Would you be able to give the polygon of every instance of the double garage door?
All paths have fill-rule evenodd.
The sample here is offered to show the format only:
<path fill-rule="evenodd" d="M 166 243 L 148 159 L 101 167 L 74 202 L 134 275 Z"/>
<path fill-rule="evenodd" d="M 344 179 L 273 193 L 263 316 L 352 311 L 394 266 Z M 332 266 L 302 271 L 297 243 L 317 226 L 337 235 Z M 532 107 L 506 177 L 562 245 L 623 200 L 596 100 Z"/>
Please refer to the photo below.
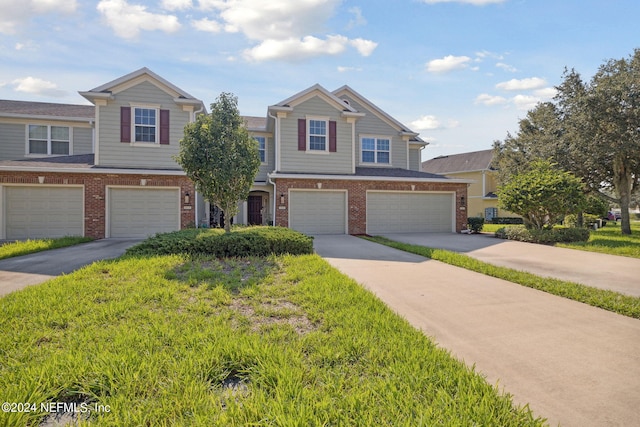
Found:
<path fill-rule="evenodd" d="M 388 233 L 427 232 L 455 232 L 454 221 L 453 193 L 429 193 L 386 191 L 366 191 L 366 209 L 367 233 L 374 235 Z M 307 234 L 344 234 L 348 232 L 347 213 L 347 191 L 306 191 L 294 190 L 289 193 L 289 227 Z"/>
<path fill-rule="evenodd" d="M 20 186 L 5 186 L 3 189 L 2 214 L 6 239 L 19 239 L 53 237 L 72 235 L 84 236 L 84 187 Z M 178 188 L 107 188 L 106 237 L 127 238 L 143 238 L 158 232 L 174 231 L 180 229 L 180 192 Z"/>

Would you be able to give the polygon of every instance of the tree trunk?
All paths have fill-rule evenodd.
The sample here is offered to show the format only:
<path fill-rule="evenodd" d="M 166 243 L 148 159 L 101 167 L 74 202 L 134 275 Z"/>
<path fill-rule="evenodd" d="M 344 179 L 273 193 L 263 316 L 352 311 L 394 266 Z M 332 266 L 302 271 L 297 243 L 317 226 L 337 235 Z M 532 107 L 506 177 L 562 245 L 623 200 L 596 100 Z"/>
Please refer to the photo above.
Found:
<path fill-rule="evenodd" d="M 626 172 L 629 170 L 623 156 L 616 156 L 613 163 L 614 169 L 613 183 L 620 202 L 621 214 L 621 233 L 625 235 L 631 235 L 631 230 L 629 210 L 632 187 L 632 179 L 631 174 Z"/>

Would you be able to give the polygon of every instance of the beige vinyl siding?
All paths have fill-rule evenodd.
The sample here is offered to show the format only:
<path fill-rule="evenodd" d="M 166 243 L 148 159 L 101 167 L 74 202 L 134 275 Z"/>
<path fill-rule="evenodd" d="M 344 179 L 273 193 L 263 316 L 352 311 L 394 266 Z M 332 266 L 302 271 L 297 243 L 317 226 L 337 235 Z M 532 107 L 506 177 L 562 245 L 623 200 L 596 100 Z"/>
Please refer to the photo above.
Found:
<path fill-rule="evenodd" d="M 73 131 L 73 150 L 72 154 L 76 155 L 85 154 L 89 154 L 93 153 L 93 130 L 90 128 L 84 128 L 74 127 L 72 133 Z"/>
<path fill-rule="evenodd" d="M 180 169 L 179 165 L 173 160 L 172 156 L 177 155 L 179 150 L 179 140 L 182 139 L 184 126 L 189 122 L 190 114 L 185 111 L 173 101 L 173 97 L 149 82 L 144 82 L 115 94 L 115 101 L 110 101 L 107 106 L 99 106 L 99 162 L 100 166 L 170 169 Z M 159 144 L 146 146 L 135 145 L 120 142 L 120 106 L 129 107 L 133 104 L 142 105 L 159 106 L 160 109 L 170 110 L 170 145 Z"/>
<path fill-rule="evenodd" d="M 347 123 L 345 119 L 341 117 L 341 112 L 320 98 L 316 96 L 296 106 L 293 112 L 289 113 L 286 118 L 281 120 L 281 172 L 337 173 L 352 173 L 352 141 L 351 124 Z M 298 150 L 298 119 L 306 119 L 307 116 L 327 117 L 332 121 L 336 121 L 337 141 L 337 151 L 332 153 L 315 153 Z"/>
<path fill-rule="evenodd" d="M 391 138 L 391 164 L 382 166 L 386 166 L 407 169 L 407 148 L 406 141 L 403 141 L 399 134 L 399 131 L 394 128 L 381 119 L 365 107 L 349 97 L 340 97 L 348 100 L 351 106 L 355 108 L 360 112 L 365 112 L 365 116 L 357 120 L 356 125 L 356 140 L 357 144 L 356 157 L 356 162 L 357 166 L 370 166 L 378 164 L 366 163 L 362 163 L 361 144 L 361 137 L 364 135 L 368 136 L 387 137 Z"/>
<path fill-rule="evenodd" d="M 414 149 L 410 147 L 409 150 L 409 169 L 411 170 L 420 171 L 421 167 L 421 160 L 420 155 L 421 157 L 420 150 L 418 149 Z"/>
<path fill-rule="evenodd" d="M 26 128 L 25 124 L 0 123 L 0 160 L 11 160 L 23 158 L 25 156 L 26 144 Z"/>

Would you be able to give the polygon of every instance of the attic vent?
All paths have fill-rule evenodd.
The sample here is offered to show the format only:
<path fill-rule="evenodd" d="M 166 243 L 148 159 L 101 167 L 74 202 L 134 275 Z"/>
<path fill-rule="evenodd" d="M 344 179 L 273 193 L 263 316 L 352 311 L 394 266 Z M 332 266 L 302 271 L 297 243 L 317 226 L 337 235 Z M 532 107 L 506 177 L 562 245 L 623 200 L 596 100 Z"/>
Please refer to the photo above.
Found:
<path fill-rule="evenodd" d="M 346 105 L 350 105 L 350 103 L 348 99 L 342 99 L 342 100 Z"/>

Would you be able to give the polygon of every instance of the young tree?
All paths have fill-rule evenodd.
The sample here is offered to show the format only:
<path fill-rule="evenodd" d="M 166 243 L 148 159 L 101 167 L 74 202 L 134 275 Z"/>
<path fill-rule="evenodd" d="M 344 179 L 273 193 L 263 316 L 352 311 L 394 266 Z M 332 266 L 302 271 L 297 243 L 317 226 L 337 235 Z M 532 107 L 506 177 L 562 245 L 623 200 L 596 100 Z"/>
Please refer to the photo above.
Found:
<path fill-rule="evenodd" d="M 527 227 L 539 229 L 551 227 L 566 215 L 579 212 L 585 206 L 585 199 L 582 181 L 570 173 L 559 170 L 556 165 L 544 160 L 535 160 L 531 165 L 528 171 L 520 174 L 514 175 L 498 189 L 499 203 L 501 207 L 522 216 Z"/>
<path fill-rule="evenodd" d="M 237 98 L 231 93 L 222 93 L 211 106 L 211 114 L 198 116 L 196 121 L 185 126 L 184 137 L 180 142 L 180 151 L 176 159 L 194 183 L 197 191 L 201 193 L 206 200 L 222 209 L 227 219 L 225 223 L 225 231 L 230 232 L 230 220 L 238 211 L 238 201 L 247 198 L 260 165 L 257 142 L 249 135 L 237 108 Z"/>

